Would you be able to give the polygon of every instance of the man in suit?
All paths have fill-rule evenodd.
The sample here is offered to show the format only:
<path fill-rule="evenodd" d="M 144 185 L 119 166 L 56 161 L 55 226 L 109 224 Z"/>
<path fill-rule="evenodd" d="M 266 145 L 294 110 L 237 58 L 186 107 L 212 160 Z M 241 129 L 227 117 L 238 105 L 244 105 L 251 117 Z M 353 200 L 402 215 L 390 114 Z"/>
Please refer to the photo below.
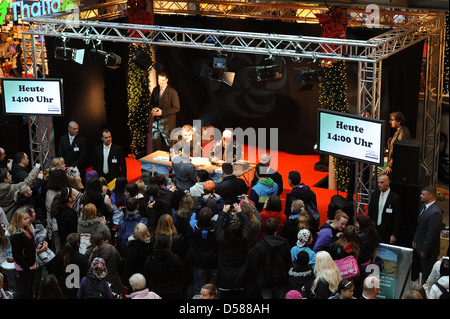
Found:
<path fill-rule="evenodd" d="M 443 216 L 441 208 L 436 204 L 436 189 L 427 186 L 422 189 L 420 196 L 420 198 L 423 204 L 419 212 L 416 229 L 412 245 L 414 250 L 413 259 L 414 260 L 413 265 L 412 277 L 416 277 L 420 271 L 422 274 L 422 282 L 426 281 L 437 259 L 440 252 L 440 234 L 442 227 L 442 222 Z"/>
<path fill-rule="evenodd" d="M 60 140 L 59 144 L 58 153 L 59 156 L 64 158 L 65 163 L 67 167 L 77 167 L 80 173 L 80 176 L 84 182 L 85 176 L 85 170 L 86 148 L 86 141 L 84 137 L 78 134 L 79 132 L 79 127 L 78 123 L 74 121 L 70 121 L 68 125 L 68 134 L 63 135 Z"/>
<path fill-rule="evenodd" d="M 176 114 L 180 109 L 180 104 L 178 94 L 176 90 L 168 85 L 168 76 L 164 73 L 158 74 L 158 86 L 153 89 L 150 101 L 151 114 L 153 117 L 152 131 L 153 137 L 153 151 L 160 150 L 170 151 L 171 143 L 170 136 L 171 132 L 176 126 Z"/>
<path fill-rule="evenodd" d="M 382 242 L 388 244 L 396 244 L 397 238 L 401 225 L 401 200 L 399 195 L 390 188 L 390 181 L 388 175 L 384 174 L 378 175 L 377 183 L 378 189 L 371 194 L 368 210 L 368 214 L 374 222 L 378 231 Z"/>
<path fill-rule="evenodd" d="M 94 154 L 93 169 L 98 172 L 99 176 L 102 176 L 106 178 L 107 182 L 109 182 L 120 176 L 127 177 L 127 171 L 126 162 L 123 150 L 121 146 L 112 143 L 112 137 L 110 131 L 107 129 L 102 130 L 102 135 L 101 139 L 103 143 L 95 148 Z"/>

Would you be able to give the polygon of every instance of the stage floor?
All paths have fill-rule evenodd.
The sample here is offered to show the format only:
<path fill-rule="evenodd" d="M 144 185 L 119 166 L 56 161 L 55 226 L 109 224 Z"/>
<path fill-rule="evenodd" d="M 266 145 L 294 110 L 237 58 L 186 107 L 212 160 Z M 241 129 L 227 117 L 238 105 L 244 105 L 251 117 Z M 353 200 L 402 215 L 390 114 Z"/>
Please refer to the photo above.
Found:
<path fill-rule="evenodd" d="M 319 184 L 328 176 L 328 172 L 316 171 L 313 166 L 319 161 L 319 155 L 294 155 L 279 151 L 271 151 L 269 152 L 272 156 L 272 167 L 278 171 L 282 175 L 283 181 L 283 192 L 280 197 L 283 202 L 283 207 L 285 202 L 285 195 L 291 191 L 291 189 L 288 184 L 288 175 L 290 171 L 296 170 L 301 173 L 302 182 L 311 187 L 311 189 L 316 193 L 318 207 L 321 217 L 321 224 L 327 220 L 327 210 L 332 196 L 339 193 L 335 190 L 331 190 L 326 188 L 312 186 L 318 184 Z M 141 178 L 141 164 L 137 159 L 127 158 L 127 177 L 129 181 L 134 182 Z M 254 147 L 244 145 L 244 159 L 255 158 L 259 158 L 255 156 L 248 156 L 248 154 L 257 154 L 258 150 Z M 339 194 L 345 197 L 347 193 L 341 192 Z M 250 182 L 253 177 L 253 171 L 250 174 Z M 257 164 L 253 161 L 250 161 L 251 164 Z"/>

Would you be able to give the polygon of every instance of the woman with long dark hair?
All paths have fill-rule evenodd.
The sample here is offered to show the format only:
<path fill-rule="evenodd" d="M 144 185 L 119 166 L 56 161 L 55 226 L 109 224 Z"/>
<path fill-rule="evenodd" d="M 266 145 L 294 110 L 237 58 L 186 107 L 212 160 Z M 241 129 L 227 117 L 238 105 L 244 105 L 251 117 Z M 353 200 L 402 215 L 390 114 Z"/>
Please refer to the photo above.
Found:
<path fill-rule="evenodd" d="M 78 216 L 77 212 L 71 207 L 77 198 L 77 194 L 73 188 L 69 187 L 64 187 L 55 197 L 50 208 L 50 217 L 56 219 L 58 227 L 59 239 L 60 247 L 64 247 L 67 237 L 70 233 L 77 232 Z"/>

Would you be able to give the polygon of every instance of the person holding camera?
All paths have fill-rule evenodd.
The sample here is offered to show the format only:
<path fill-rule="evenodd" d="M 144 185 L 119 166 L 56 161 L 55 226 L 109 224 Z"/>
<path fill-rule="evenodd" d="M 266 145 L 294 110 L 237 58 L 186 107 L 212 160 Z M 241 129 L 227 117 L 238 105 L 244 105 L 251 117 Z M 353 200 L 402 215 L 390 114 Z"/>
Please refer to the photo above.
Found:
<path fill-rule="evenodd" d="M 217 285 L 222 299 L 241 299 L 245 297 L 249 283 L 249 259 L 247 245 L 249 229 L 248 216 L 241 211 L 240 205 L 236 203 L 232 205 L 225 205 L 219 215 L 215 225 L 216 240 L 219 247 L 219 253 L 217 269 Z"/>

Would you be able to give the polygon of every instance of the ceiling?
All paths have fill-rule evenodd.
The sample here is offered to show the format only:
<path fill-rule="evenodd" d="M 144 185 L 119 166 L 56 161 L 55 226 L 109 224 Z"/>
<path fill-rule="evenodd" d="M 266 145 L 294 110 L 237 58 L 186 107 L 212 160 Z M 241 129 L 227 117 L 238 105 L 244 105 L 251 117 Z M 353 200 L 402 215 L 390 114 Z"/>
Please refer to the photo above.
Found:
<path fill-rule="evenodd" d="M 360 6 L 365 6 L 369 4 L 376 4 L 381 7 L 388 8 L 388 7 L 395 8 L 401 8 L 435 10 L 443 11 L 448 11 L 449 7 L 449 0 L 336 0 L 310 1 L 306 0 L 300 1 L 283 0 L 282 2 L 288 2 L 326 4 L 335 6 L 338 5 L 343 5 L 347 6 L 351 5 Z M 258 2 L 275 2 L 272 0 L 261 0 Z"/>

